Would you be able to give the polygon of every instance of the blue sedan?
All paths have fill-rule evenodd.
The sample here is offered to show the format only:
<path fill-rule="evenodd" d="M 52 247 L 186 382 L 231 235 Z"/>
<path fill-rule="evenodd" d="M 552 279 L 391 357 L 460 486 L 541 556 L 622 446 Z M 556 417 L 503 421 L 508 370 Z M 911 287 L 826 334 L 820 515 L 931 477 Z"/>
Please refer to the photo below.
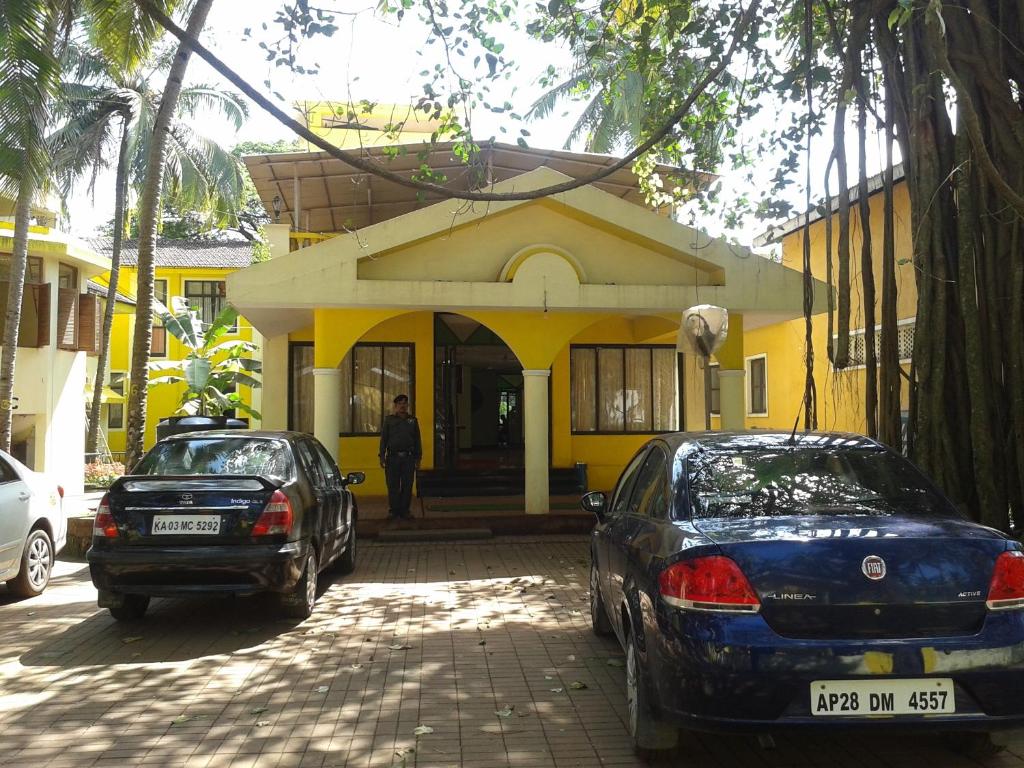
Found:
<path fill-rule="evenodd" d="M 627 466 L 610 497 L 592 492 L 582 504 L 599 518 L 592 535 L 591 608 L 595 633 L 615 635 L 625 650 L 629 728 L 636 752 L 647 755 L 676 746 L 679 730 L 765 730 L 846 726 L 923 728 L 962 733 L 964 744 L 990 744 L 987 732 L 1024 723 L 1024 553 L 1018 541 L 967 520 L 909 461 L 866 437 L 841 434 L 777 434 L 760 432 L 679 434 L 660 437 L 647 443 Z"/>

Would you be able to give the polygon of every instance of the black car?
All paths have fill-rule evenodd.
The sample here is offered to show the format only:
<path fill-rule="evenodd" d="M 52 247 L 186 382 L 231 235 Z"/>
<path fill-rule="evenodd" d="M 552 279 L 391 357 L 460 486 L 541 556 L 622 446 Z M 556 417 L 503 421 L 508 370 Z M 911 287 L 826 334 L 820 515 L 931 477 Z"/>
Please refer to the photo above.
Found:
<path fill-rule="evenodd" d="M 318 573 L 337 561 L 342 573 L 355 569 L 357 505 L 349 486 L 361 483 L 365 476 L 357 471 L 343 477 L 333 459 L 317 440 L 306 434 L 289 432 L 216 430 L 177 435 L 159 442 L 128 475 L 115 482 L 98 506 L 88 558 L 92 580 L 99 592 L 98 603 L 119 620 L 142 618 L 152 596 L 177 596 L 214 593 L 243 595 L 261 592 L 278 593 L 284 613 L 301 619 L 310 616 L 316 597 Z"/>
<path fill-rule="evenodd" d="M 983 732 L 1024 725 L 1024 654 L 1024 552 L 1019 541 L 966 519 L 910 461 L 868 438 L 841 434 L 778 434 L 762 433 L 671 434 L 648 442 L 628 465 L 609 500 L 597 492 L 584 497 L 584 506 L 599 516 L 592 538 L 591 607 L 595 632 L 616 635 L 625 650 L 629 729 L 639 753 L 672 748 L 680 727 L 701 730 L 758 729 L 910 728 L 961 732 L 960 742 L 984 749 Z"/>

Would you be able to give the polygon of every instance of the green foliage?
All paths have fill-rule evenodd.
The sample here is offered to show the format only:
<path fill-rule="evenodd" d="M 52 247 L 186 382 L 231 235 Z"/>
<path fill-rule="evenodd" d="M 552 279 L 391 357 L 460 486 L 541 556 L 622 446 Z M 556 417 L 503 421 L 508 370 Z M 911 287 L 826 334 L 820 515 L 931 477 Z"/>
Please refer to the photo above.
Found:
<path fill-rule="evenodd" d="M 124 74 L 116 68 L 101 50 L 72 44 L 64 59 L 65 78 L 60 88 L 57 108 L 62 124 L 49 141 L 61 193 L 68 196 L 83 179 L 95 182 L 96 174 L 109 162 L 115 129 L 120 130 L 121 121 L 127 121 L 129 133 L 128 186 L 137 199 L 144 183 L 154 121 L 162 98 L 162 64 L 170 61 L 159 49 L 153 52 L 155 68 Z M 162 235 L 172 239 L 216 239 L 217 229 L 240 226 L 239 210 L 247 178 L 238 155 L 196 131 L 195 118 L 212 113 L 240 127 L 249 114 L 245 102 L 233 92 L 201 84 L 183 88 L 170 130 L 164 177 Z M 137 216 L 132 216 L 130 236 L 137 236 Z"/>
<path fill-rule="evenodd" d="M 155 312 L 167 331 L 189 350 L 183 361 L 161 361 L 148 363 L 149 371 L 161 374 L 149 380 L 149 387 L 185 384 L 185 389 L 178 406 L 178 413 L 189 415 L 221 415 L 230 410 L 238 410 L 258 419 L 261 415 L 243 401 L 236 389 L 240 386 L 260 388 L 261 361 L 247 357 L 259 349 L 251 342 L 237 339 L 223 340 L 224 336 L 236 327 L 238 312 L 227 306 L 208 328 L 204 327 L 197 309 L 189 306 L 184 297 L 171 297 L 171 309 L 154 300 Z"/>

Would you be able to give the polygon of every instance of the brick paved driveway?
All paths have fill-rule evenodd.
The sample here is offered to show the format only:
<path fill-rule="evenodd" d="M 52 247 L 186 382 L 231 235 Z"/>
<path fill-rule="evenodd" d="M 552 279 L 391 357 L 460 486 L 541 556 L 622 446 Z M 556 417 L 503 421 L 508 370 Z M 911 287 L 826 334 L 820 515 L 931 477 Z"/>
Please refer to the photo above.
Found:
<path fill-rule="evenodd" d="M 266 599 L 155 600 L 144 622 L 121 626 L 95 608 L 95 594 L 83 565 L 60 562 L 57 578 L 42 598 L 15 603 L 0 586 L 0 766 L 168 765 L 209 766 L 463 766 L 471 768 L 635 765 L 624 727 L 623 672 L 618 644 L 592 636 L 587 613 L 586 540 L 577 538 L 454 544 L 364 546 L 356 573 L 328 585 L 312 618 L 299 624 L 275 619 Z M 671 763 L 688 766 L 926 766 L 933 768 L 980 765 L 937 747 L 927 737 L 784 738 L 775 750 L 761 750 L 751 737 L 701 736 Z M 1009 750 L 987 764 L 1024 767 L 1024 737 L 1012 736 Z M 433 729 L 417 737 L 418 725 Z"/>

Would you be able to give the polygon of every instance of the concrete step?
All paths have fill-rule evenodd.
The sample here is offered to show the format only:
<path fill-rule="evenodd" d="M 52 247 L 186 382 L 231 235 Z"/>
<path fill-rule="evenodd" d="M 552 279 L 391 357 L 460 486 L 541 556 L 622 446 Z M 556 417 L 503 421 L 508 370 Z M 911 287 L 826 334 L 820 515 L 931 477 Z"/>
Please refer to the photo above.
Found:
<path fill-rule="evenodd" d="M 377 533 L 377 540 L 383 542 L 421 542 L 463 540 L 481 540 L 493 538 L 493 532 L 487 528 L 420 529 L 419 529 L 386 528 Z"/>

